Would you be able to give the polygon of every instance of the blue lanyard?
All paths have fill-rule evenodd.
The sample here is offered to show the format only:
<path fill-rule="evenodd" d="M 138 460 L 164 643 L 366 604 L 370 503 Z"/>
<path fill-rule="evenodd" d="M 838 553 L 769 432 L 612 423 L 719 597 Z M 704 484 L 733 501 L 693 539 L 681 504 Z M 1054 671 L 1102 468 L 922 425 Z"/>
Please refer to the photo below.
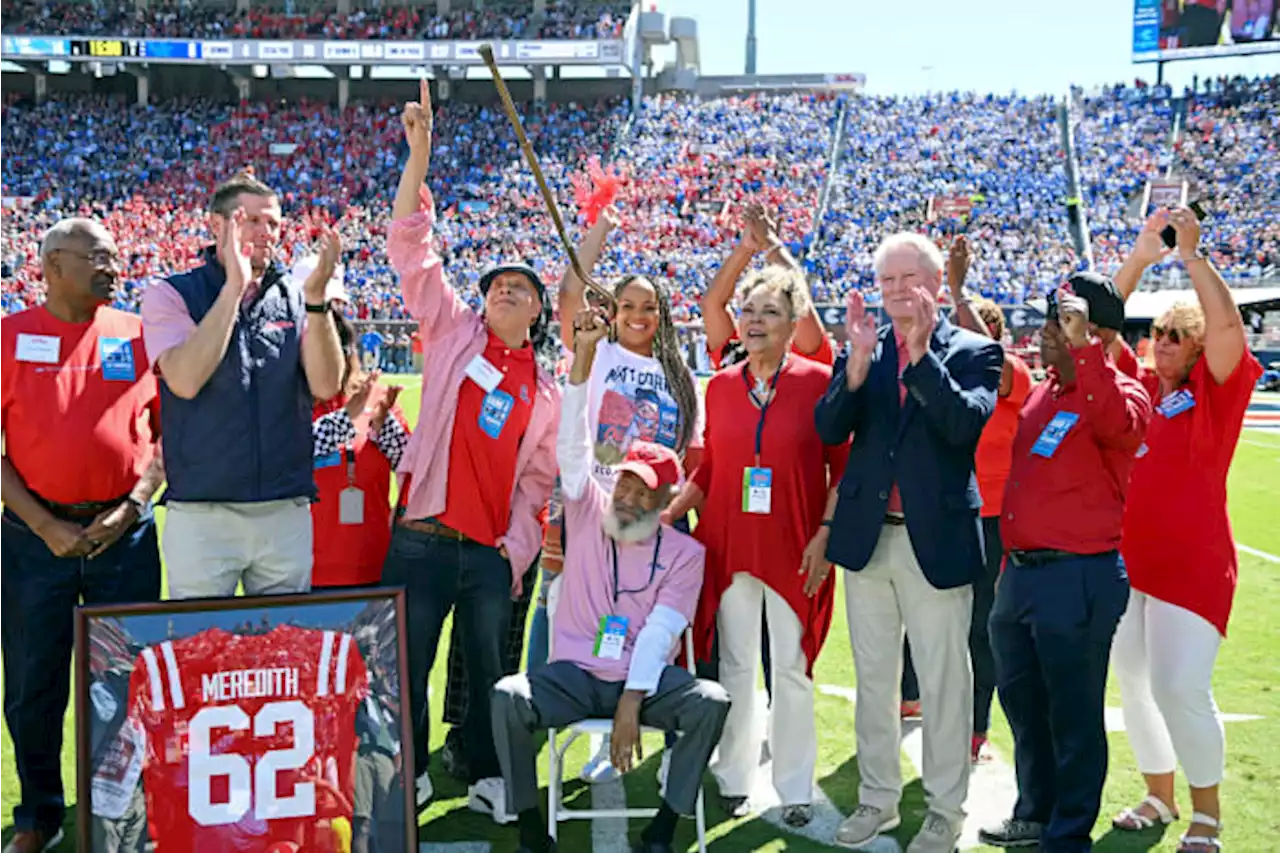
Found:
<path fill-rule="evenodd" d="M 612 560 L 613 586 L 613 601 L 615 608 L 621 593 L 633 594 L 645 591 L 652 583 L 657 571 L 659 553 L 662 539 L 662 530 L 660 526 L 656 536 L 655 546 L 652 558 L 649 577 L 644 587 L 637 589 L 621 590 L 619 582 L 619 565 L 616 540 L 610 539 Z"/>
<path fill-rule="evenodd" d="M 760 410 L 755 439 L 755 467 L 759 467 L 762 449 L 762 443 L 763 431 L 768 410 L 776 397 L 775 391 L 781 374 L 786 364 L 788 356 L 784 355 L 771 380 L 768 399 L 761 401 L 757 396 L 748 377 L 748 368 L 745 363 L 742 373 L 749 397 Z"/>

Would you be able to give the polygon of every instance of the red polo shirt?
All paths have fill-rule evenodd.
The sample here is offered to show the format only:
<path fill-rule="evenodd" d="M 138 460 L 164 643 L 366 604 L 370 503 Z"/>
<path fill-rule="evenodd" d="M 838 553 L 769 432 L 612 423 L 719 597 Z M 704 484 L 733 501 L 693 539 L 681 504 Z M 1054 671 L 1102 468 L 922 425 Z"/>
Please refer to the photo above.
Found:
<path fill-rule="evenodd" d="M 1133 588 L 1202 616 L 1225 635 L 1237 580 L 1237 558 L 1227 507 L 1226 480 L 1254 386 L 1263 369 L 1258 360 L 1246 349 L 1238 365 L 1223 384 L 1216 383 L 1203 356 L 1197 361 L 1182 389 L 1191 395 L 1195 405 L 1174 414 L 1155 413 L 1130 478 L 1130 499 L 1125 507 L 1122 552 Z M 1159 396 L 1159 381 L 1153 372 L 1143 370 L 1140 377 L 1153 399 Z"/>
<path fill-rule="evenodd" d="M 1012 381 L 1009 394 L 997 397 L 995 410 L 983 430 L 975 455 L 976 474 L 983 504 L 981 512 L 983 518 L 1000 516 L 1003 496 L 1011 465 L 1012 446 L 1018 427 L 1020 412 L 1030 393 L 1033 382 L 1030 370 L 1021 358 L 1006 351 L 1005 356 L 1011 366 Z"/>
<path fill-rule="evenodd" d="M 1072 351 L 1076 374 L 1075 381 L 1063 384 L 1055 371 L 1029 395 L 1013 442 L 1011 467 L 1004 496 L 1001 530 L 1005 550 L 1060 550 L 1081 554 L 1097 554 L 1119 549 L 1127 485 L 1135 454 L 1145 435 L 1152 410 L 1149 395 L 1139 382 L 1121 373 L 1105 355 L 1100 342 Z M 1032 451 L 1050 423 L 1061 412 L 1078 418 L 1067 430 L 1051 456 L 1046 457 Z"/>
<path fill-rule="evenodd" d="M 149 461 L 159 429 L 159 401 L 156 382 L 143 346 L 140 316 L 101 306 L 89 323 L 72 324 L 57 319 L 43 305 L 6 317 L 0 329 L 3 373 L 0 394 L 6 455 L 31 492 L 49 501 L 66 504 L 120 499 L 133 489 Z"/>
<path fill-rule="evenodd" d="M 791 352 L 804 358 L 829 366 L 834 366 L 835 353 L 829 337 L 824 334 L 819 349 L 812 353 L 805 353 L 798 350 L 793 342 Z M 725 348 L 731 344 L 741 340 L 736 329 L 731 336 L 718 351 L 707 350 L 710 363 L 713 371 L 719 371 L 722 367 Z"/>
<path fill-rule="evenodd" d="M 473 379 L 464 378 L 459 394 L 450 448 L 446 508 L 437 521 L 484 545 L 494 546 L 510 525 L 510 502 L 514 486 L 516 461 L 521 440 L 529 424 L 537 388 L 536 368 L 531 345 L 513 350 L 491 331 L 483 356 L 504 374 L 491 398 Z"/>

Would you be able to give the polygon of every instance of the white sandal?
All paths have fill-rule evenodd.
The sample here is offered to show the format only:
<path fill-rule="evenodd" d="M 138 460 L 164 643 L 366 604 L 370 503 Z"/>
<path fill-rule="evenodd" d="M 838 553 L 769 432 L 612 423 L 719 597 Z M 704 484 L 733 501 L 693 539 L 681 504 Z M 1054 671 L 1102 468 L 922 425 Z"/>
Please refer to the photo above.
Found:
<path fill-rule="evenodd" d="M 1156 821 L 1139 811 L 1142 805 L 1148 805 L 1156 812 L 1160 823 L 1166 826 L 1178 818 L 1178 814 L 1170 809 L 1161 799 L 1150 793 L 1137 808 L 1127 808 L 1114 818 L 1112 822 L 1114 828 L 1124 831 L 1130 831 L 1134 832 L 1147 830 L 1156 825 Z"/>
<path fill-rule="evenodd" d="M 1221 821 L 1198 811 L 1191 816 L 1191 823 L 1206 826 L 1215 830 L 1214 835 L 1198 835 L 1184 834 L 1181 838 L 1177 849 L 1178 853 L 1214 853 L 1223 849 L 1223 845 L 1218 836 L 1222 826 Z"/>

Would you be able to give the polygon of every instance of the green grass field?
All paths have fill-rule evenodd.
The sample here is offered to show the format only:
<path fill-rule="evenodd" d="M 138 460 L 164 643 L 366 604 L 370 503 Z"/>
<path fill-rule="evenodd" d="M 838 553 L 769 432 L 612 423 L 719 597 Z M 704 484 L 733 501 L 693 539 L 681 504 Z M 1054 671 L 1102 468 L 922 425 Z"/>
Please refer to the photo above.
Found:
<path fill-rule="evenodd" d="M 1227 775 L 1223 787 L 1225 841 L 1233 850 L 1258 853 L 1280 849 L 1280 813 L 1275 808 L 1280 782 L 1280 676 L 1275 661 L 1280 645 L 1280 563 L 1242 553 L 1237 603 L 1229 637 L 1220 654 L 1215 681 L 1218 703 L 1225 714 L 1257 715 L 1263 719 L 1228 723 Z M 1271 555 L 1280 552 L 1280 433 L 1246 432 L 1230 476 L 1231 513 L 1238 542 Z M 852 707 L 844 698 L 818 693 L 816 709 L 819 737 L 818 782 L 836 807 L 847 814 L 855 806 L 857 786 Z M 494 853 L 515 850 L 515 829 L 495 827 L 488 819 L 467 811 L 465 787 L 448 779 L 435 756 L 431 767 L 437 796 L 421 818 L 420 839 L 434 842 L 491 841 Z M 1114 853 L 1152 849 L 1172 850 L 1183 825 L 1177 824 L 1164 833 L 1121 834 L 1110 831 L 1109 816 L 1140 799 L 1144 792 L 1124 733 L 1111 734 L 1111 769 L 1096 834 L 1098 850 Z M 783 832 L 760 819 L 730 820 L 708 796 L 709 848 L 714 851 L 819 851 L 833 848 Z M 853 687 L 854 679 L 842 594 L 838 594 L 835 623 L 816 669 L 817 684 Z M 650 738 L 644 764 L 625 779 L 629 806 L 657 805 L 656 778 L 660 742 Z M 905 845 L 924 818 L 923 791 L 915 770 L 903 759 L 908 783 L 903 804 L 903 827 L 893 834 Z M 18 786 L 7 730 L 0 747 L 4 836 L 8 838 Z M 579 820 L 561 827 L 561 851 L 591 851 L 591 823 Z M 74 800 L 73 716 L 65 718 L 64 778 L 70 802 Z M 1012 755 L 1011 737 L 997 705 L 991 733 L 994 748 L 1007 763 Z M 446 655 L 442 653 L 432 677 L 433 720 L 440 720 Z M 584 785 L 566 781 L 566 798 L 571 805 L 588 806 L 591 798 Z M 416 376 L 401 401 L 411 422 L 417 418 Z M 685 821 L 677 838 L 681 849 L 696 849 L 692 821 Z M 576 746 L 568 761 L 570 777 L 586 757 L 586 746 Z M 443 726 L 433 727 L 432 747 L 438 751 L 445 733 Z M 70 816 L 67 839 L 58 851 L 73 851 Z M 1191 811 L 1183 788 L 1179 800 L 1185 815 Z M 1113 684 L 1108 705 L 1120 706 Z M 545 750 L 540 762 L 545 775 Z"/>

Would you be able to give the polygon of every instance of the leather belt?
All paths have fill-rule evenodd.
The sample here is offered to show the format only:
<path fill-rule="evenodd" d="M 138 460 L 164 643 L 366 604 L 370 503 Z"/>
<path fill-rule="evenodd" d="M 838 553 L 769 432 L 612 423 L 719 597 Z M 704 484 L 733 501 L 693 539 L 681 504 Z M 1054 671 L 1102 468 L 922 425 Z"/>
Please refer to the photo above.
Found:
<path fill-rule="evenodd" d="M 1042 550 L 1012 550 L 1008 552 L 1009 561 L 1016 566 L 1027 566 L 1042 565 L 1059 561 L 1079 558 L 1086 555 L 1055 549 L 1044 549 Z"/>
<path fill-rule="evenodd" d="M 399 518 L 396 523 L 402 527 L 420 533 L 457 542 L 474 542 L 471 538 L 456 530 L 433 520 L 415 520 L 404 518 Z"/>
<path fill-rule="evenodd" d="M 113 509 L 128 499 L 127 494 L 114 500 L 85 502 L 70 504 L 57 503 L 33 494 L 36 501 L 46 508 L 56 517 L 63 519 L 91 519 L 106 511 Z"/>
<path fill-rule="evenodd" d="M 904 526 L 906 523 L 904 515 L 889 513 L 884 516 L 884 524 L 891 526 Z"/>

